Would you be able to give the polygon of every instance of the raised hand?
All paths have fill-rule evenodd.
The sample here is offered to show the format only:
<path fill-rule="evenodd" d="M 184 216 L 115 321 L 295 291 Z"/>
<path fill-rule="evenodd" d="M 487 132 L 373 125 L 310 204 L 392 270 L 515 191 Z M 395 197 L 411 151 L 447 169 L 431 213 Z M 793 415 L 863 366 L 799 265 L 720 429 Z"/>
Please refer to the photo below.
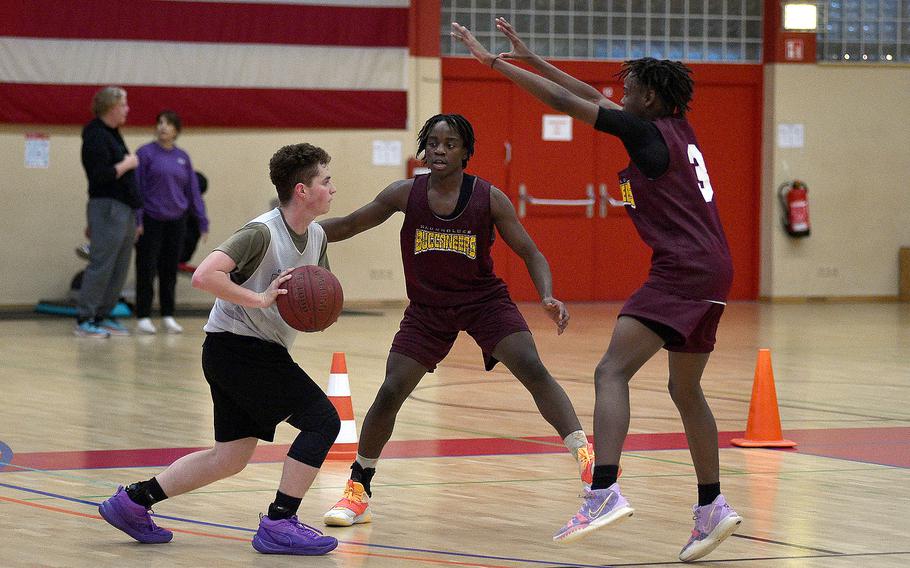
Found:
<path fill-rule="evenodd" d="M 505 18 L 499 17 L 495 21 L 498 30 L 509 39 L 512 47 L 511 51 L 507 53 L 501 53 L 500 56 L 505 59 L 510 59 L 526 61 L 535 55 L 520 38 L 511 24 Z"/>
<path fill-rule="evenodd" d="M 485 49 L 467 28 L 454 21 L 451 25 L 452 30 L 450 35 L 465 45 L 473 57 L 485 65 L 492 65 L 497 57 L 494 57 L 492 53 Z"/>
<path fill-rule="evenodd" d="M 542 306 L 552 320 L 556 323 L 558 335 L 561 335 L 567 327 L 569 320 L 569 315 L 566 307 L 563 302 L 548 296 L 541 301 Z"/>

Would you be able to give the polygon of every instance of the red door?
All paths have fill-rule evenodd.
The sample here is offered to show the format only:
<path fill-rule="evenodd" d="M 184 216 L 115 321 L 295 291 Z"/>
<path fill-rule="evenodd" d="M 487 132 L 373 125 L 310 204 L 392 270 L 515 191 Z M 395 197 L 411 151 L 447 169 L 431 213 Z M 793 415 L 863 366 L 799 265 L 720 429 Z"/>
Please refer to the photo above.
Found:
<path fill-rule="evenodd" d="M 595 188 L 593 175 L 594 145 L 590 126 L 575 120 L 571 121 L 571 141 L 543 140 L 543 115 L 557 115 L 554 111 L 513 86 L 510 100 L 512 109 L 511 132 L 512 156 L 510 172 L 510 195 L 520 212 L 522 208 L 519 193 L 523 185 L 527 197 L 558 201 L 587 200 L 589 188 Z M 522 222 L 550 264 L 553 275 L 554 296 L 562 300 L 594 300 L 594 276 L 591 263 L 595 243 L 593 238 L 596 220 L 596 207 L 530 204 L 526 199 Z M 515 300 L 537 300 L 538 295 L 522 261 L 513 255 L 509 286 Z"/>

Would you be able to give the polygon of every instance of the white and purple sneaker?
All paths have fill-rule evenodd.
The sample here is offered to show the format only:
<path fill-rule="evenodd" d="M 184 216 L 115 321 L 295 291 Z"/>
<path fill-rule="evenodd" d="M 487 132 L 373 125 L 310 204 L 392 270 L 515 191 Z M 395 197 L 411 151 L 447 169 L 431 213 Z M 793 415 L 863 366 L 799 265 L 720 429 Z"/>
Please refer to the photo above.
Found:
<path fill-rule="evenodd" d="M 711 504 L 703 506 L 693 506 L 695 525 L 688 543 L 684 546 L 679 555 L 679 559 L 684 562 L 696 560 L 705 556 L 711 552 L 727 538 L 735 532 L 743 520 L 726 502 L 723 495 L 719 495 Z"/>
<path fill-rule="evenodd" d="M 571 519 L 552 537 L 555 542 L 566 543 L 580 539 L 594 530 L 625 519 L 633 515 L 634 510 L 620 492 L 617 482 L 606 489 L 598 489 L 586 490 L 583 503 L 577 514 Z"/>

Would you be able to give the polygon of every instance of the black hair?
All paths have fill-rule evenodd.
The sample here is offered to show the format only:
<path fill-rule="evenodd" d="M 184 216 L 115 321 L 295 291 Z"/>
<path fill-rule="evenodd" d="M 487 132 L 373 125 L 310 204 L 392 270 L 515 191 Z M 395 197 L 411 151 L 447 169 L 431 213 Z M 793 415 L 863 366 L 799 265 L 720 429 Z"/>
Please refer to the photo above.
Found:
<path fill-rule="evenodd" d="M 178 133 L 182 130 L 182 124 L 181 120 L 179 116 L 175 111 L 171 110 L 163 110 L 159 112 L 156 118 L 156 123 L 160 122 L 161 118 L 165 118 L 168 123 L 173 125 Z"/>
<path fill-rule="evenodd" d="M 642 86 L 653 89 L 665 105 L 670 114 L 683 116 L 690 109 L 689 104 L 693 97 L 694 82 L 691 77 L 692 70 L 679 61 L 659 60 L 649 57 L 624 62 L 621 70 L 616 74 L 621 80 L 625 80 L 627 76 L 633 75 Z"/>
<path fill-rule="evenodd" d="M 465 117 L 459 114 L 437 114 L 426 121 L 419 132 L 417 142 L 418 140 L 417 157 L 425 160 L 425 154 L 427 142 L 430 133 L 437 123 L 444 122 L 448 124 L 461 138 L 467 153 L 462 162 L 462 168 L 466 167 L 469 159 L 471 158 L 474 152 L 475 138 L 473 127 Z"/>
<path fill-rule="evenodd" d="M 285 204 L 290 200 L 293 190 L 297 183 L 310 184 L 317 173 L 320 165 L 326 165 L 330 162 L 331 158 L 325 150 L 307 143 L 283 146 L 274 154 L 269 163 L 270 178 L 277 190 L 280 204 Z"/>

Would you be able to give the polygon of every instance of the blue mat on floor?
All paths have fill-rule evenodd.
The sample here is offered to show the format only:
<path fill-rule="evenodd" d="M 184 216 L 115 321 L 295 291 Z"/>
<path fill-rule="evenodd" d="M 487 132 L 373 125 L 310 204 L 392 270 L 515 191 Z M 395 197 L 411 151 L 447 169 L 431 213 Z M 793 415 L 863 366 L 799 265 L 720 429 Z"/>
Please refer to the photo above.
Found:
<path fill-rule="evenodd" d="M 64 301 L 58 301 L 42 300 L 35 306 L 35 311 L 39 313 L 72 317 L 76 317 L 77 311 L 75 304 Z M 122 318 L 129 317 L 133 314 L 130 308 L 125 302 L 119 302 L 111 312 L 110 317 L 115 318 Z"/>

